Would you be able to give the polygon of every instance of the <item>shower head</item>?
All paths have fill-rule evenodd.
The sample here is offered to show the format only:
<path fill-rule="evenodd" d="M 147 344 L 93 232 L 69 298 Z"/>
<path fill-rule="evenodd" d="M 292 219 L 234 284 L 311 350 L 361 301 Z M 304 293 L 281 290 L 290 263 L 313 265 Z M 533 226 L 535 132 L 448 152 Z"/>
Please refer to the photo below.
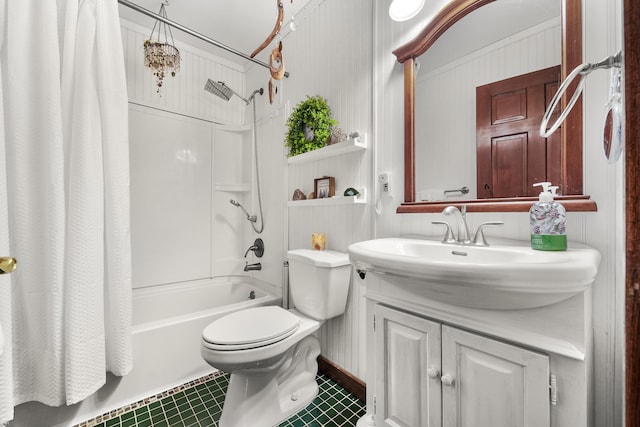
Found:
<path fill-rule="evenodd" d="M 210 79 L 208 79 L 205 85 L 204 89 L 209 92 L 225 100 L 225 101 L 229 101 L 235 92 L 221 81 L 215 82 Z"/>
<path fill-rule="evenodd" d="M 246 216 L 248 221 L 252 222 L 256 222 L 257 221 L 257 217 L 254 215 L 250 215 L 240 203 L 232 199 L 230 199 L 230 203 L 235 206 L 240 208 L 244 213 Z"/>
<path fill-rule="evenodd" d="M 258 92 L 261 96 L 264 91 L 262 88 L 255 90 L 249 98 L 250 99 L 246 99 L 232 89 L 223 82 L 221 81 L 215 81 L 208 79 L 205 85 L 204 89 L 209 92 L 221 98 L 226 101 L 229 101 L 234 94 L 248 105 Z"/>

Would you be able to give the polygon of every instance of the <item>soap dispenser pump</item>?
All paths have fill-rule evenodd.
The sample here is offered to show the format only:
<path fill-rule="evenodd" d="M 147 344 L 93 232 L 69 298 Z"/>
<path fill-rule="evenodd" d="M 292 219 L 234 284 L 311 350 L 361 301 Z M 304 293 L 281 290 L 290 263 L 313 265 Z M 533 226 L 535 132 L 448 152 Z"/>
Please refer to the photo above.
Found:
<path fill-rule="evenodd" d="M 533 184 L 534 187 L 541 186 L 542 190 L 539 195 L 539 201 L 534 204 L 530 210 L 531 244 L 532 249 L 550 251 L 559 251 L 566 250 L 567 246 L 566 225 L 566 210 L 561 204 L 554 200 L 558 186 L 552 186 L 550 182 L 541 182 Z"/>

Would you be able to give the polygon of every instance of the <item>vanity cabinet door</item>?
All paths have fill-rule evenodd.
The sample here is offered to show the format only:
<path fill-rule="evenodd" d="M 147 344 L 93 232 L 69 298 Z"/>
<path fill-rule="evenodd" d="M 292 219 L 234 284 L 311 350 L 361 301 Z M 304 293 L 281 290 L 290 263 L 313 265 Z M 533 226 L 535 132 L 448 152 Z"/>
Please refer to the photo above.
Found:
<path fill-rule="evenodd" d="M 480 426 L 503 427 L 550 427 L 549 390 L 549 361 L 548 356 L 446 326 L 442 326 L 442 372 L 443 427 L 476 427 Z"/>
<path fill-rule="evenodd" d="M 441 389 L 440 385 L 441 349 L 441 324 L 382 306 L 377 305 L 375 310 L 376 316 L 375 338 L 376 342 L 376 422 L 378 426 L 441 427 Z"/>

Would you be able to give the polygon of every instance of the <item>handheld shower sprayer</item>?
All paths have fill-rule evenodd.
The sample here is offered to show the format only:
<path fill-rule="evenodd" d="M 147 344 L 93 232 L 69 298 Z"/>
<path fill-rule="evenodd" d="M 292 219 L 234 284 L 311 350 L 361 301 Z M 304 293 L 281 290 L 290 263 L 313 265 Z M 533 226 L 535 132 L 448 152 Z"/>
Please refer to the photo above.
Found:
<path fill-rule="evenodd" d="M 256 187 L 258 206 L 258 211 L 260 218 L 259 227 L 257 224 L 258 217 L 255 215 L 251 215 L 246 211 L 242 205 L 234 200 L 230 200 L 230 203 L 237 207 L 240 207 L 249 220 L 254 231 L 259 234 L 263 232 L 264 228 L 264 219 L 260 186 L 258 146 L 258 141 L 256 119 L 256 108 L 255 95 L 263 95 L 264 89 L 260 88 L 252 92 L 248 99 L 244 98 L 223 82 L 208 79 L 205 85 L 204 89 L 228 102 L 234 94 L 248 105 L 252 103 L 253 115 L 252 113 L 253 123 L 252 129 L 253 137 L 253 149 L 255 172 Z"/>
<path fill-rule="evenodd" d="M 254 223 L 258 220 L 256 215 L 250 215 L 242 205 L 238 202 L 232 199 L 230 199 L 230 203 L 235 206 L 240 208 L 244 213 L 246 216 L 248 221 Z"/>

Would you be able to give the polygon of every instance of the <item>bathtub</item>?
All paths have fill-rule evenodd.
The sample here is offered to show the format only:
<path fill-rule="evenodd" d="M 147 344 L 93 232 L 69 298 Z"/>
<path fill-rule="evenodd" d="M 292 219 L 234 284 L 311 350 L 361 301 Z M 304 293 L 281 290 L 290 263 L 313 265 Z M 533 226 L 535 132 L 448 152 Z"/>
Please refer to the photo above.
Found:
<path fill-rule="evenodd" d="M 275 287 L 243 276 L 227 276 L 197 282 L 181 283 L 137 289 L 133 291 L 133 340 L 134 368 L 130 374 L 122 378 L 122 382 L 132 382 L 131 401 L 163 391 L 216 371 L 200 357 L 200 343 L 202 331 L 209 323 L 226 314 L 242 309 L 258 306 L 280 304 L 281 300 L 276 294 Z"/>
<path fill-rule="evenodd" d="M 33 402 L 17 406 L 13 427 L 44 425 L 59 427 L 72 425 L 135 402 L 214 372 L 214 368 L 207 364 L 200 356 L 200 343 L 202 330 L 211 322 L 226 314 L 249 307 L 280 304 L 279 288 L 244 276 L 228 276 L 204 280 L 133 289 L 133 371 L 122 378 L 107 373 L 107 382 L 101 389 L 81 402 L 72 406 L 50 407 Z"/>

